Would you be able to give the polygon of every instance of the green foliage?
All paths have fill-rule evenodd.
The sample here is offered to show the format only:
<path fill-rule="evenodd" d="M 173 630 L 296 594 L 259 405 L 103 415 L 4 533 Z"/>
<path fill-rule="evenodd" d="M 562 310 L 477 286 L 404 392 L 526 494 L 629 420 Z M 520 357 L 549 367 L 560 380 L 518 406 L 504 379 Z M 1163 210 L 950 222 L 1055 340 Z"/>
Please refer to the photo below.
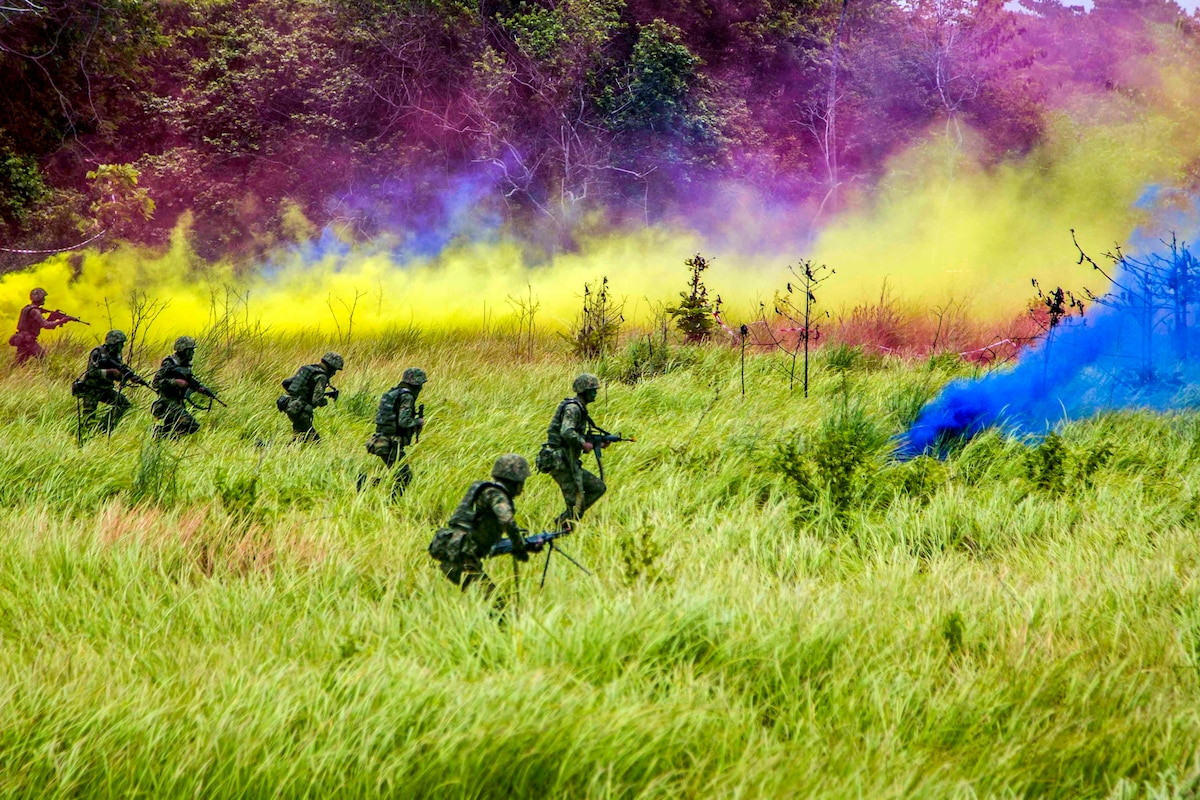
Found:
<path fill-rule="evenodd" d="M 660 576 L 662 567 L 659 561 L 663 553 L 662 547 L 656 542 L 652 527 L 644 524 L 639 527 L 632 528 L 623 534 L 617 541 L 621 556 L 622 576 L 625 583 L 631 585 L 641 582 L 653 585 Z"/>
<path fill-rule="evenodd" d="M 606 359 L 601 365 L 599 373 L 603 379 L 614 379 L 627 384 L 633 384 L 689 367 L 696 359 L 689 349 L 671 345 L 664 337 L 655 341 L 653 334 L 646 334 L 629 340 L 623 351 L 615 358 Z"/>
<path fill-rule="evenodd" d="M 600 359 L 613 350 L 617 343 L 623 320 L 623 303 L 615 301 L 610 297 L 607 277 L 603 277 L 598 288 L 591 284 L 584 284 L 581 310 L 568 334 L 559 334 L 570 346 L 574 357 L 583 360 Z"/>
<path fill-rule="evenodd" d="M 709 339 L 716 327 L 716 322 L 713 316 L 714 310 L 719 309 L 720 299 L 714 305 L 709 303 L 707 296 L 707 288 L 703 282 L 702 274 L 709 266 L 709 262 L 699 253 L 686 260 L 684 264 L 692 270 L 689 292 L 680 292 L 681 301 L 678 306 L 666 308 L 687 343 L 699 343 Z"/>
<path fill-rule="evenodd" d="M 139 186 L 139 172 L 132 164 L 103 164 L 86 174 L 91 184 L 92 202 L 90 208 L 95 224 L 113 236 L 128 235 L 138 223 L 148 220 L 153 216 L 156 205 L 145 188 Z"/>
<path fill-rule="evenodd" d="M 808 505 L 815 504 L 823 494 L 838 514 L 845 514 L 861 496 L 874 471 L 874 460 L 887 441 L 886 432 L 858 405 L 848 407 L 824 420 L 814 435 L 810 436 L 794 433 L 777 442 L 770 465 L 787 478 L 802 503 Z"/>
<path fill-rule="evenodd" d="M 21 156 L 4 147 L 0 147 L 0 221 L 8 221 L 20 224 L 26 219 L 32 206 L 44 197 L 47 190 L 40 171 L 35 160 L 27 156 Z"/>
<path fill-rule="evenodd" d="M 1026 459 L 1026 474 L 1030 486 L 1037 491 L 1056 496 L 1065 490 L 1068 471 L 1068 450 L 1063 440 L 1056 432 L 1050 432 L 1029 453 Z"/>
<path fill-rule="evenodd" d="M 689 50 L 683 41 L 680 29 L 660 19 L 640 26 L 629 64 L 628 92 L 620 118 L 625 126 L 656 131 L 689 130 L 697 131 L 705 127 L 703 119 L 693 114 L 688 101 L 694 86 L 701 59 Z"/>

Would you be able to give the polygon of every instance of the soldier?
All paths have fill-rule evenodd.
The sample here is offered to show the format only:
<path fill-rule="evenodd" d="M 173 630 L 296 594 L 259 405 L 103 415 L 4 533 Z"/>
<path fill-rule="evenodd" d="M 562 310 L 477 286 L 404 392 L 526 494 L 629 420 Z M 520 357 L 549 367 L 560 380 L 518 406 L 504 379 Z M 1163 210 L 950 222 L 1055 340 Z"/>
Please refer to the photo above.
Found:
<path fill-rule="evenodd" d="M 389 470 L 399 462 L 399 467 L 395 471 L 392 494 L 393 498 L 398 497 L 412 480 L 411 468 L 405 460 L 405 447 L 417 440 L 425 422 L 415 402 L 428 378 L 424 370 L 413 367 L 403 371 L 401 382 L 384 393 L 379 404 L 375 421 L 376 428 L 374 436 L 365 443 L 367 451 L 381 458 Z"/>
<path fill-rule="evenodd" d="M 43 288 L 35 288 L 30 293 L 30 303 L 24 307 L 20 313 L 17 325 L 17 331 L 8 342 L 17 349 L 16 362 L 20 366 L 31 358 L 43 358 L 46 352 L 37 340 L 42 330 L 57 328 L 75 319 L 59 312 L 52 312 L 47 320 L 43 306 L 47 295 Z"/>
<path fill-rule="evenodd" d="M 514 498 L 520 495 L 530 472 L 529 464 L 523 456 L 507 453 L 496 460 L 491 472 L 493 481 L 482 481 L 472 484 L 451 516 L 446 527 L 439 529 L 429 547 L 430 555 L 437 560 L 444 575 L 464 591 L 473 583 L 480 583 L 484 588 L 485 597 L 491 597 L 495 590 L 495 585 L 483 570 L 482 563 L 494 545 L 506 535 L 513 543 L 512 556 L 519 561 L 529 561 L 522 530 L 516 523 Z M 504 599 L 496 599 L 495 604 L 497 611 L 504 611 Z"/>
<path fill-rule="evenodd" d="M 152 385 L 159 397 L 152 406 L 152 416 L 163 421 L 153 430 L 156 438 L 176 438 L 193 434 L 199 430 L 201 424 L 187 411 L 186 400 L 191 391 L 215 398 L 215 394 L 197 381 L 192 374 L 192 365 L 196 344 L 195 338 L 181 335 L 174 343 L 174 353 L 164 358 L 152 381 Z"/>
<path fill-rule="evenodd" d="M 85 374 L 72 384 L 72 394 L 82 401 L 82 424 L 91 427 L 99 427 L 110 433 L 131 406 L 120 389 L 127 383 L 145 387 L 150 385 L 122 361 L 122 349 L 128 338 L 121 330 L 112 330 L 107 333 L 103 344 L 91 350 Z M 99 402 L 110 405 L 110 409 L 103 422 L 98 419 L 97 414 Z M 119 382 L 119 388 L 114 388 L 113 384 Z"/>
<path fill-rule="evenodd" d="M 338 389 L 329 386 L 330 379 L 345 366 L 342 356 L 334 352 L 327 352 L 317 364 L 312 364 L 301 366 L 294 376 L 284 381 L 283 386 L 288 394 L 279 397 L 276 402 L 277 408 L 288 416 L 291 421 L 295 440 L 303 442 L 320 442 L 320 436 L 313 426 L 314 408 L 326 406 L 329 399 L 338 399 Z"/>
<path fill-rule="evenodd" d="M 606 485 L 600 478 L 583 468 L 581 455 L 592 452 L 594 446 L 584 438 L 592 421 L 586 408 L 596 397 L 601 382 L 595 375 L 586 373 L 576 377 L 573 383 L 575 397 L 566 398 L 558 405 L 548 429 L 548 437 L 538 454 L 536 463 L 539 472 L 551 475 L 559 486 L 567 507 L 556 521 L 560 529 L 569 529 L 606 491 Z"/>

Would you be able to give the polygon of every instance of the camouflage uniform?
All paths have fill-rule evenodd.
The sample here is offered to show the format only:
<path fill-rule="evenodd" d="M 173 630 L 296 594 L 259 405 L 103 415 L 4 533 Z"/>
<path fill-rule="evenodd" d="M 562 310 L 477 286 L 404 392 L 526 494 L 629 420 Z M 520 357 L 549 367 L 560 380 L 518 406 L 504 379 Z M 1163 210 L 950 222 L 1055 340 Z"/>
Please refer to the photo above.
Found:
<path fill-rule="evenodd" d="M 22 309 L 19 316 L 16 333 L 10 338 L 9 343 L 17 349 L 16 362 L 19 366 L 32 358 L 43 358 L 47 352 L 37 341 L 42 330 L 53 329 L 66 324 L 66 319 L 55 319 L 53 315 L 49 321 L 44 315 L 45 310 L 42 306 L 47 293 L 41 289 L 33 289 L 30 294 L 31 302 Z"/>
<path fill-rule="evenodd" d="M 381 458 L 389 469 L 396 467 L 392 496 L 398 496 L 412 480 L 411 468 L 405 459 L 405 448 L 412 443 L 424 424 L 424 419 L 417 414 L 416 400 L 423 386 L 427 381 L 426 373 L 420 368 L 409 368 L 404 371 L 401 382 L 384 393 L 379 404 L 375 421 L 375 434 L 366 443 L 367 451 Z"/>
<path fill-rule="evenodd" d="M 174 353 L 164 358 L 152 381 L 152 387 L 159 396 L 152 406 L 152 415 L 163 422 L 155 428 L 154 435 L 158 438 L 176 438 L 193 434 L 199 430 L 200 424 L 189 412 L 186 405 L 186 399 L 194 379 L 191 366 L 196 342 L 192 337 L 183 336 L 177 339 L 174 346 Z"/>
<path fill-rule="evenodd" d="M 115 330 L 108 332 L 104 343 L 90 351 L 87 367 L 84 375 L 72 384 L 72 394 L 82 401 L 82 420 L 84 425 L 111 431 L 132 405 L 114 385 L 119 381 L 122 386 L 129 381 L 145 382 L 122 361 L 122 352 L 126 337 L 122 331 Z M 98 406 L 101 402 L 112 406 L 102 422 L 97 416 Z"/>
<path fill-rule="evenodd" d="M 319 363 L 301 366 L 293 377 L 282 383 L 288 394 L 277 399 L 277 408 L 288 416 L 292 424 L 295 440 L 318 443 L 320 436 L 313 426 L 314 408 L 327 406 L 328 400 L 326 394 L 330 379 L 345 365 L 342 358 L 338 353 L 330 352 L 324 355 Z"/>
<path fill-rule="evenodd" d="M 582 455 L 585 451 L 584 437 L 591 421 L 586 406 L 594 400 L 600 382 L 593 375 L 585 374 L 575 378 L 576 396 L 564 399 L 557 408 L 547 431 L 547 439 L 537 457 L 538 471 L 551 476 L 557 483 L 562 493 L 566 507 L 556 520 L 559 527 L 566 527 L 576 520 L 606 492 L 606 484 L 597 476 L 582 467 Z"/>
<path fill-rule="evenodd" d="M 430 555 L 438 561 L 441 570 L 446 577 L 465 591 L 473 582 L 484 586 L 485 596 L 491 597 L 496 587 L 483 570 L 482 564 L 494 544 L 506 536 L 514 543 L 513 557 L 521 561 L 529 560 L 522 529 L 516 523 L 514 498 L 519 495 L 529 474 L 529 465 L 523 457 L 509 453 L 497 459 L 492 471 L 493 481 L 480 481 L 471 485 L 444 528 L 439 529 L 429 547 Z M 505 603 L 499 599 L 495 604 L 502 609 Z"/>

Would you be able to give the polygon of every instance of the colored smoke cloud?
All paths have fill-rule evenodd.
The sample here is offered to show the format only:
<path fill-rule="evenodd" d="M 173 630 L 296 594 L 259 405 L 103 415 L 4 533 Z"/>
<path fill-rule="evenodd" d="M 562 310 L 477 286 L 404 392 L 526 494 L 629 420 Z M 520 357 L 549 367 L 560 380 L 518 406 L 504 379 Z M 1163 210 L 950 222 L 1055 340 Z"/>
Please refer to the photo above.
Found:
<path fill-rule="evenodd" d="M 1113 268 L 1111 290 L 1093 303 L 1084 316 L 1067 317 L 1022 354 L 1014 368 L 998 370 L 978 380 L 956 380 L 924 408 L 908 431 L 900 437 L 896 451 L 901 459 L 941 450 L 949 441 L 969 437 L 994 425 L 1014 433 L 1041 434 L 1060 423 L 1107 411 L 1130 409 L 1172 410 L 1200 406 L 1200 332 L 1196 329 L 1200 287 L 1200 265 L 1189 245 L 1200 231 L 1200 207 L 1196 198 L 1157 189 L 1147 192 L 1137 206 L 1154 214 L 1151 223 L 1137 231 Z M 1097 256 L 1098 267 L 1106 270 L 1111 266 Z"/>

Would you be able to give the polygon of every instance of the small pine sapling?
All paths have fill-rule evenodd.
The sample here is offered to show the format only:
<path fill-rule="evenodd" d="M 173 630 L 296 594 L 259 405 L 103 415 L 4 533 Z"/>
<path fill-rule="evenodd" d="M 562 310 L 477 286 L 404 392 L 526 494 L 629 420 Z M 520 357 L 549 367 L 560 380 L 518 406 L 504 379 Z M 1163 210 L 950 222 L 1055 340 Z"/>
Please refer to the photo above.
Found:
<path fill-rule="evenodd" d="M 714 306 L 707 301 L 707 290 L 701 275 L 710 266 L 710 262 L 697 252 L 693 257 L 684 262 L 691 270 L 690 291 L 680 293 L 681 300 L 678 306 L 668 308 L 667 310 L 680 332 L 684 334 L 686 343 L 695 344 L 707 341 L 715 331 Z"/>

